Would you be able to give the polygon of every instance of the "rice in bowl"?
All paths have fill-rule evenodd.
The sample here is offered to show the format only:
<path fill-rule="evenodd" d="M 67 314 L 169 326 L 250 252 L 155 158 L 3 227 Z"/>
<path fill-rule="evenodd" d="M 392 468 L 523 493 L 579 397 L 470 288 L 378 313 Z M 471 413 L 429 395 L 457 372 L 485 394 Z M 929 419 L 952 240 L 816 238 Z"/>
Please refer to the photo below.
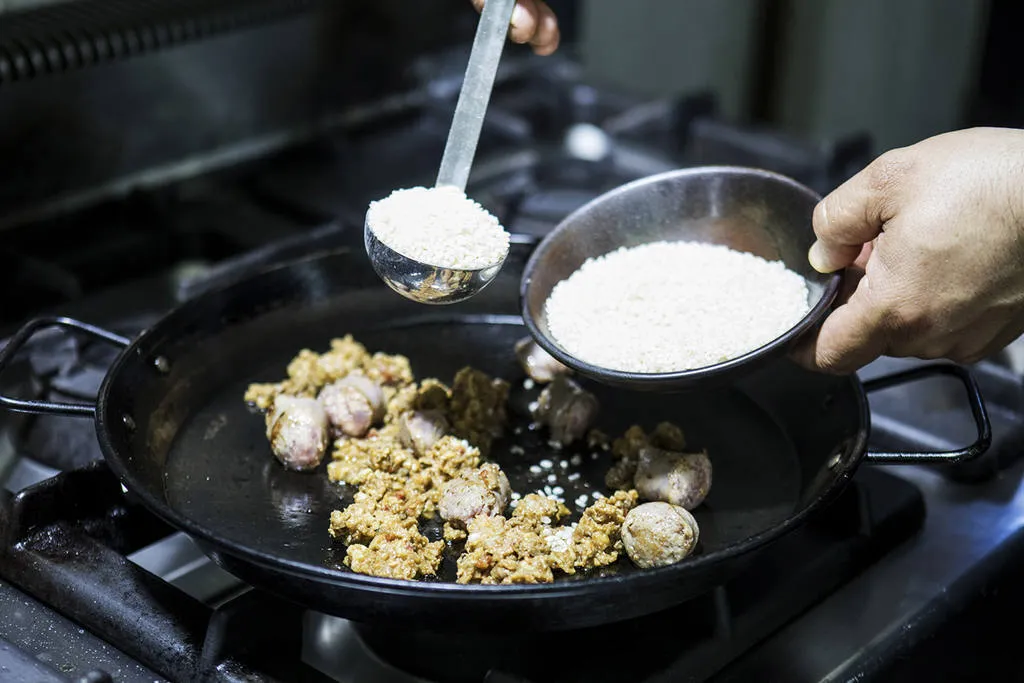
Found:
<path fill-rule="evenodd" d="M 744 355 L 778 338 L 798 323 L 810 311 L 809 292 L 805 279 L 782 264 L 723 246 L 705 243 L 659 241 L 635 247 L 625 247 L 586 261 L 577 271 L 554 287 L 544 306 L 550 335 L 570 355 L 583 362 L 613 371 L 652 374 L 677 372 L 710 366 Z"/>

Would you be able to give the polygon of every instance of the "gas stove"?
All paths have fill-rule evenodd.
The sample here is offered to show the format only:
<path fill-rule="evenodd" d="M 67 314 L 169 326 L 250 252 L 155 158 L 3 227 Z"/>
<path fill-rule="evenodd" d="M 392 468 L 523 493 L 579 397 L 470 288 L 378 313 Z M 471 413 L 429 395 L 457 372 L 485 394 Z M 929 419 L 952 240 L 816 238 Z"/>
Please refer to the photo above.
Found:
<path fill-rule="evenodd" d="M 957 630 L 965 614 L 991 618 L 1021 591 L 1006 580 L 1024 559 L 1024 439 L 1024 371 L 1014 348 L 974 368 L 991 413 L 995 442 L 980 462 L 954 468 L 864 466 L 843 496 L 816 519 L 756 555 L 741 575 L 690 603 L 643 619 L 584 631 L 505 638 L 451 638 L 366 626 L 298 608 L 243 584 L 208 560 L 186 536 L 175 532 L 137 505 L 104 465 L 89 420 L 0 414 L 0 474 L 7 493 L 0 497 L 0 680 L 123 682 L 171 680 L 548 683 L 621 681 L 884 680 L 918 677 L 946 680 L 1007 680 L 1008 636 L 993 629 Z M 137 333 L 177 303 L 211 287 L 277 262 L 344 245 L 360 248 L 364 206 L 395 188 L 432 183 L 459 81 L 437 77 L 417 96 L 314 139 L 226 172 L 191 178 L 24 230 L 7 242 L 20 297 L 0 313 L 2 330 L 44 311 L 70 315 L 129 336 Z M 777 170 L 825 193 L 870 159 L 872 145 L 863 135 L 821 146 L 722 120 L 709 92 L 650 102 L 587 83 L 572 60 L 511 60 L 495 91 L 468 191 L 524 240 L 542 236 L 571 211 L 607 189 L 641 176 L 686 165 L 741 164 Z M 873 448 L 954 448 L 972 441 L 970 413 L 957 388 L 931 380 L 872 395 Z M 5 395 L 72 399 L 92 397 L 113 357 L 111 350 L 55 334 L 37 337 L 0 384 Z M 911 363 L 882 359 L 863 371 L 866 379 Z M 78 234 L 89 225 L 88 246 L 53 236 Z M 963 669 L 966 646 L 978 662 Z"/>

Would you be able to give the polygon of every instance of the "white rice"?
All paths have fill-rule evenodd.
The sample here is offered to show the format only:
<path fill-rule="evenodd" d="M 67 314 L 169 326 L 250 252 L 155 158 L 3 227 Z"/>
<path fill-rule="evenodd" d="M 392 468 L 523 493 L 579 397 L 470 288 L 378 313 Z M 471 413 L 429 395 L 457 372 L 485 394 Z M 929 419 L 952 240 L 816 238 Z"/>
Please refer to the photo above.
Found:
<path fill-rule="evenodd" d="M 549 530 L 544 529 L 544 538 L 550 550 L 557 553 L 567 551 L 572 545 L 574 532 L 577 524 L 573 524 Z"/>
<path fill-rule="evenodd" d="M 568 278 L 555 286 L 546 304 L 547 323 L 553 338 L 572 356 L 601 368 L 638 373 L 662 373 L 705 367 L 745 354 L 777 338 L 798 322 L 809 310 L 809 294 L 805 279 L 782 264 L 722 246 L 691 242 L 659 242 L 619 250 L 587 261 Z"/>
<path fill-rule="evenodd" d="M 395 190 L 386 198 L 370 203 L 367 214 L 369 227 L 380 241 L 402 255 L 423 263 L 437 267 L 470 270 L 480 269 L 500 263 L 509 249 L 509 235 L 500 224 L 497 218 L 456 187 L 417 187 Z"/>

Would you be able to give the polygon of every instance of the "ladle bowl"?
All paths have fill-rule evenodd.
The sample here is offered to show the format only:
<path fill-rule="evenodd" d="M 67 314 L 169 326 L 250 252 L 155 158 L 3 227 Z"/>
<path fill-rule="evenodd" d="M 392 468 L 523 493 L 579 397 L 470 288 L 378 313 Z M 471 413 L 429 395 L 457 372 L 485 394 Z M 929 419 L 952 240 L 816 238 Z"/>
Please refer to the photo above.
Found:
<path fill-rule="evenodd" d="M 717 166 L 681 169 L 654 175 L 621 186 L 597 197 L 567 217 L 540 242 L 526 265 L 520 289 L 522 315 L 531 334 L 544 350 L 581 375 L 601 383 L 639 391 L 685 391 L 724 385 L 785 355 L 798 340 L 821 323 L 836 299 L 842 278 L 841 273 L 823 274 L 812 269 L 806 255 L 815 238 L 812 226 L 812 213 L 821 196 L 791 178 L 761 169 Z M 601 256 L 622 247 L 633 247 L 657 241 L 692 241 L 722 245 L 770 260 L 779 260 L 807 281 L 810 309 L 798 323 L 777 338 L 738 357 L 709 366 L 664 373 L 634 373 L 599 367 L 574 357 L 551 335 L 544 306 L 554 287 L 574 273 L 589 258 Z M 678 292 L 679 297 L 690 296 L 689 292 Z"/>
<path fill-rule="evenodd" d="M 390 288 L 403 296 L 419 303 L 440 305 L 457 303 L 473 296 L 489 284 L 498 274 L 504 262 L 504 258 L 497 263 L 480 269 L 467 270 L 441 267 L 422 263 L 399 253 L 377 238 L 368 223 L 364 219 L 364 241 L 367 254 L 375 272 Z"/>

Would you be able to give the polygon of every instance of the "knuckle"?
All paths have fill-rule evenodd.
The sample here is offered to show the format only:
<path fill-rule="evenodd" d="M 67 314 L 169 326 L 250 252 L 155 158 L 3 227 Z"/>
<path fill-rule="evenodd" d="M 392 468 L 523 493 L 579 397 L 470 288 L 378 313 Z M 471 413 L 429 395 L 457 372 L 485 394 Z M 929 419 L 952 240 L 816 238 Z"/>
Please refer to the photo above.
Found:
<path fill-rule="evenodd" d="M 913 166 L 913 155 L 902 148 L 897 148 L 886 152 L 875 159 L 866 169 L 869 187 L 876 192 L 884 195 L 899 186 L 911 171 Z"/>
<path fill-rule="evenodd" d="M 886 325 L 894 341 L 898 343 L 900 347 L 911 350 L 910 356 L 925 351 L 926 340 L 930 338 L 930 333 L 934 327 L 934 322 L 930 313 L 923 307 L 915 305 L 897 305 L 888 308 L 885 319 Z"/>
<path fill-rule="evenodd" d="M 817 369 L 823 372 L 831 374 L 840 374 L 844 368 L 842 355 L 834 351 L 820 348 L 815 357 L 815 365 Z"/>

